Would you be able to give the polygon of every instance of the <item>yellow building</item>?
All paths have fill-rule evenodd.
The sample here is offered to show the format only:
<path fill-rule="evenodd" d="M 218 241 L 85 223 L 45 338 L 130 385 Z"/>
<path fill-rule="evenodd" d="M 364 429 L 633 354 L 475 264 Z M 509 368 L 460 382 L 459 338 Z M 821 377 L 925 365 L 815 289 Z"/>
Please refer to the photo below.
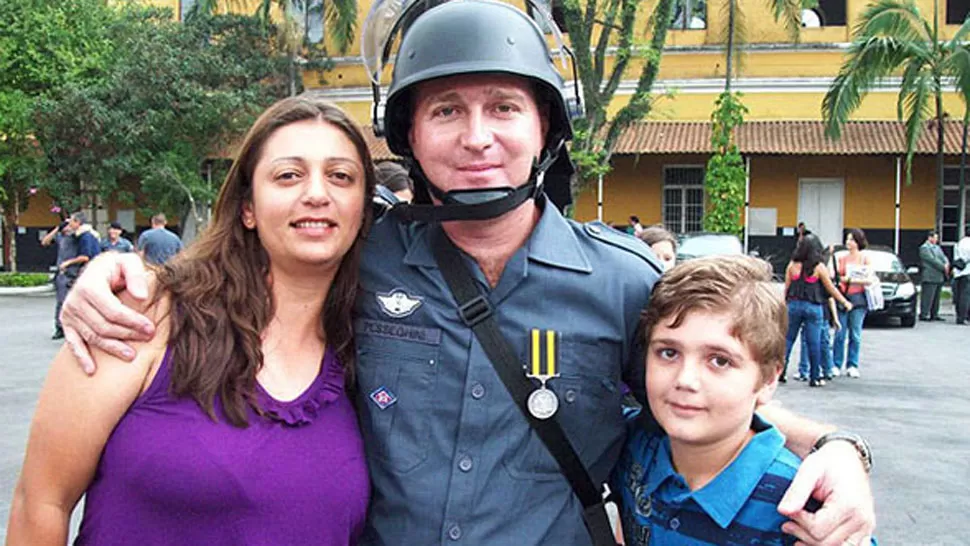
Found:
<path fill-rule="evenodd" d="M 905 263 L 916 263 L 916 248 L 935 221 L 934 140 L 927 134 L 921 142 L 911 185 L 898 184 L 897 164 L 906 150 L 896 118 L 897 81 L 888 81 L 872 91 L 858 110 L 841 143 L 829 143 L 821 133 L 821 101 L 842 62 L 854 27 L 869 0 L 819 0 L 819 8 L 803 15 L 804 24 L 797 44 L 772 16 L 763 0 L 741 0 L 748 23 L 741 75 L 733 83 L 750 111 L 738 142 L 750 166 L 749 248 L 782 260 L 793 247 L 793 229 L 802 220 L 827 243 L 839 242 L 846 228 L 863 227 L 872 243 L 897 247 Z M 613 158 L 613 171 L 604 178 L 601 203 L 594 185 L 579 197 L 574 216 L 583 221 L 597 218 L 623 226 L 630 215 L 638 215 L 644 224 L 661 223 L 677 233 L 699 231 L 704 208 L 703 173 L 710 152 L 708 119 L 724 84 L 724 0 L 678 0 L 674 24 L 669 32 L 654 92 L 670 94 L 658 101 L 651 116 L 627 130 Z M 305 84 L 345 107 L 362 125 L 371 125 L 371 86 L 361 63 L 359 39 L 326 75 L 305 74 Z M 947 161 L 943 239 L 946 244 L 956 240 L 957 191 L 956 184 L 961 132 L 956 123 L 947 123 Z M 941 35 L 951 37 L 970 10 L 968 0 L 939 0 Z M 616 113 L 631 97 L 642 65 L 633 61 L 608 110 Z M 40 226 L 51 226 L 49 203 L 35 198 L 24 219 Z M 150 0 L 182 17 L 197 0 Z M 944 108 L 951 119 L 961 119 L 964 105 L 953 92 L 944 96 Z M 644 35 L 656 0 L 647 0 L 640 6 L 638 36 Z M 375 159 L 392 158 L 382 140 L 371 140 Z M 372 2 L 363 0 L 358 3 L 357 29 L 361 27 Z M 322 20 L 311 21 L 311 34 L 328 41 Z M 923 13 L 932 13 L 933 0 L 916 0 Z M 238 8 L 249 12 L 257 0 L 249 0 Z M 537 0 L 551 6 L 558 17 L 557 0 Z M 571 78 L 571 69 L 562 72 Z"/>

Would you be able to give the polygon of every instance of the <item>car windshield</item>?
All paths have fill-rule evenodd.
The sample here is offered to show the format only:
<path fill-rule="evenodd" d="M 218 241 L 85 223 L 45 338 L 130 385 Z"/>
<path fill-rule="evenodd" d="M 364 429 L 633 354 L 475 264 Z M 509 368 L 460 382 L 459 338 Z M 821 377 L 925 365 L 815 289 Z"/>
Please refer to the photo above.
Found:
<path fill-rule="evenodd" d="M 879 251 L 869 251 L 867 252 L 874 270 L 878 272 L 899 273 L 905 273 L 905 269 L 897 257 L 891 253 Z"/>
<path fill-rule="evenodd" d="M 678 251 L 678 255 L 690 256 L 694 257 L 716 255 L 734 255 L 743 253 L 741 244 L 737 237 L 721 235 L 700 235 L 688 237 L 681 241 Z"/>

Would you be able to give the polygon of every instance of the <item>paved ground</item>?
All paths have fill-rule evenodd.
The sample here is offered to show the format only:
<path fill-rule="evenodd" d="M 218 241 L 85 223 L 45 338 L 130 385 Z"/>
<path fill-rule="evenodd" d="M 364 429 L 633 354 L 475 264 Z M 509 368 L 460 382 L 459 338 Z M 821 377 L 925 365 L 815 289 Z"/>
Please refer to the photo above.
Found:
<path fill-rule="evenodd" d="M 863 434 L 871 441 L 875 453 L 874 488 L 876 493 L 880 543 L 886 545 L 962 545 L 970 542 L 970 495 L 967 491 L 970 478 L 970 379 L 966 371 L 970 326 L 957 327 L 949 316 L 950 323 L 920 323 L 917 328 L 875 327 L 865 329 L 861 380 L 839 379 L 823 389 L 810 389 L 803 383 L 794 382 L 782 387 L 779 396 L 788 407 L 813 418 L 830 421 Z M 11 495 L 20 467 L 31 415 L 48 364 L 60 345 L 50 340 L 53 297 L 47 296 L 0 296 L 0 314 L 5 320 L 0 326 L 0 412 L 3 416 L 3 432 L 0 436 L 0 540 L 4 539 Z"/>

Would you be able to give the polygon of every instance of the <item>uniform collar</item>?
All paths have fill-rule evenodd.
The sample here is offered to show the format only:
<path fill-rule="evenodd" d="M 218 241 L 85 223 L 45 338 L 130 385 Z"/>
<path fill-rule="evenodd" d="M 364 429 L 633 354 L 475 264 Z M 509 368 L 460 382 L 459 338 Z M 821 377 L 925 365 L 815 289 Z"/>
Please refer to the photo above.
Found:
<path fill-rule="evenodd" d="M 713 480 L 702 488 L 688 495 L 722 528 L 728 527 L 748 500 L 767 470 L 784 446 L 784 436 L 770 424 L 755 415 L 751 427 L 755 434 L 736 459 Z M 673 467 L 671 462 L 669 438 L 665 436 L 657 452 L 656 464 L 647 481 L 645 493 L 651 495 L 669 478 L 682 479 Z"/>
<path fill-rule="evenodd" d="M 561 268 L 587 273 L 592 272 L 592 267 L 574 231 L 566 220 L 554 206 L 548 206 L 548 199 L 542 198 L 539 203 L 542 214 L 526 244 L 530 260 Z M 407 252 L 404 258 L 404 263 L 410 266 L 437 267 L 434 256 L 431 236 L 434 231 L 441 228 L 435 225 L 423 224 L 415 228 L 415 236 L 411 238 Z"/>

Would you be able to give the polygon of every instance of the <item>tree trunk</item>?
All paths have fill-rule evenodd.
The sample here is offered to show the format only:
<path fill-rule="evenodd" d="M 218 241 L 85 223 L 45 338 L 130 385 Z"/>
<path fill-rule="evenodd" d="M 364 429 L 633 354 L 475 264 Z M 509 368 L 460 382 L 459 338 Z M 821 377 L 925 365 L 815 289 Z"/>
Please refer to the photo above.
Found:
<path fill-rule="evenodd" d="M 960 167 L 959 174 L 959 193 L 958 191 L 959 205 L 958 229 L 957 238 L 958 240 L 966 234 L 966 168 L 968 137 L 968 124 L 970 124 L 970 103 L 965 108 L 965 112 L 963 120 L 963 126 Z"/>
<path fill-rule="evenodd" d="M 936 206 L 936 229 L 940 235 L 942 241 L 943 203 L 944 167 L 944 124 L 942 98 L 942 94 L 937 91 L 936 96 L 937 132 L 937 171 Z"/>
<path fill-rule="evenodd" d="M 7 270 L 13 272 L 17 272 L 16 251 L 16 244 L 17 226 L 19 222 L 19 201 L 20 197 L 19 192 L 15 189 L 11 189 L 8 202 L 4 208 L 3 239 L 4 264 Z"/>
<path fill-rule="evenodd" d="M 731 90 L 733 63 L 733 47 L 735 27 L 735 13 L 737 0 L 729 0 L 729 15 L 727 37 L 725 91 L 730 94 Z"/>

